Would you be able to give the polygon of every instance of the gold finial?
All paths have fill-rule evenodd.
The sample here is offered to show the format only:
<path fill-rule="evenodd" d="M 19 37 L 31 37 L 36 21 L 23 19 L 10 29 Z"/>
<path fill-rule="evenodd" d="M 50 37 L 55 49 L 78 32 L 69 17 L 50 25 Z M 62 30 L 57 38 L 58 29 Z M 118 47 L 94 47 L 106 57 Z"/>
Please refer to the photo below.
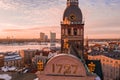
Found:
<path fill-rule="evenodd" d="M 67 49 L 68 49 L 69 44 L 68 43 L 68 39 L 64 39 L 64 48 Z"/>
<path fill-rule="evenodd" d="M 94 72 L 95 70 L 96 65 L 92 62 L 89 64 L 88 63 L 88 67 L 90 71 L 90 72 Z"/>
<path fill-rule="evenodd" d="M 43 71 L 44 67 L 43 61 L 40 60 L 37 64 L 38 71 Z"/>
<path fill-rule="evenodd" d="M 70 24 L 70 22 L 66 16 L 65 19 L 63 22 L 65 24 Z"/>
<path fill-rule="evenodd" d="M 67 53 L 68 53 L 69 44 L 68 43 L 68 39 L 66 39 L 68 38 L 64 39 L 64 45 L 63 43 L 64 52 Z"/>

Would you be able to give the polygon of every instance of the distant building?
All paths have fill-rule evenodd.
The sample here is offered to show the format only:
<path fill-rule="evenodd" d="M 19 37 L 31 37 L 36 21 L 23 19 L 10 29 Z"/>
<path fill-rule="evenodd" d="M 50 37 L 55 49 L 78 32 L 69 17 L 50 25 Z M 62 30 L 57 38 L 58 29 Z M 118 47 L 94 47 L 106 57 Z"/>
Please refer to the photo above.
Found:
<path fill-rule="evenodd" d="M 47 41 L 48 41 L 48 35 L 45 35 L 44 40 Z"/>
<path fill-rule="evenodd" d="M 56 33 L 50 32 L 50 40 L 51 46 L 55 46 L 56 38 Z"/>
<path fill-rule="evenodd" d="M 46 34 L 41 32 L 40 35 L 40 40 L 43 41 L 48 41 L 48 35 L 46 35 Z"/>
<path fill-rule="evenodd" d="M 45 33 L 42 33 L 41 31 L 40 36 L 40 40 L 43 41 L 45 40 Z"/>
<path fill-rule="evenodd" d="M 50 32 L 50 40 L 53 42 L 57 41 L 56 40 L 56 33 Z"/>
<path fill-rule="evenodd" d="M 4 55 L 2 54 L 0 54 L 0 67 L 4 66 Z"/>
<path fill-rule="evenodd" d="M 32 62 L 35 63 L 33 64 L 37 66 L 37 64 L 40 60 L 41 61 L 45 64 L 48 58 L 48 56 L 49 52 L 36 51 L 35 55 L 32 59 Z"/>
<path fill-rule="evenodd" d="M 55 46 L 56 38 L 56 33 L 50 32 L 50 43 L 51 47 L 54 46 Z"/>
<path fill-rule="evenodd" d="M 91 60 L 100 60 L 102 65 L 103 74 L 104 78 L 104 80 L 120 80 L 120 56 L 119 59 L 111 58 L 104 55 L 88 55 L 88 59 Z"/>
<path fill-rule="evenodd" d="M 38 61 L 39 62 L 43 62 L 44 67 L 45 65 L 50 58 L 56 55 L 58 55 L 56 54 L 58 53 L 53 50 L 48 49 L 50 48 L 45 48 L 41 50 L 42 51 L 37 50 L 34 57 L 32 58 L 32 62 L 33 66 L 32 64 L 33 68 L 37 68 Z"/>
<path fill-rule="evenodd" d="M 19 54 L 18 52 L 8 52 L 10 53 L 6 53 L 4 56 L 4 66 L 10 66 L 21 67 L 23 65 L 22 58 Z"/>
<path fill-rule="evenodd" d="M 22 50 L 21 49 L 20 54 L 25 65 L 26 63 L 27 65 L 32 63 L 32 58 L 34 57 L 37 50 L 33 50 L 29 49 L 27 50 Z"/>
<path fill-rule="evenodd" d="M 107 42 L 108 41 L 104 42 L 92 42 L 95 44 L 90 46 L 89 45 L 87 52 L 86 52 L 88 55 L 87 54 L 88 60 L 97 60 L 101 62 L 103 75 L 104 79 L 105 80 L 120 80 L 120 49 L 119 42 L 113 42 L 115 41 L 111 42 Z"/>

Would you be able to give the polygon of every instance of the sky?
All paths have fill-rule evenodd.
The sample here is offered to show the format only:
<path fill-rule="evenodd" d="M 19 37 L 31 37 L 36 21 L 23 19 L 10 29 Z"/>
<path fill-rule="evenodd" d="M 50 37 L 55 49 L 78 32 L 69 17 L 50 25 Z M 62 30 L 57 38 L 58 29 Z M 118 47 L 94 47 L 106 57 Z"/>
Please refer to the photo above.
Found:
<path fill-rule="evenodd" d="M 60 31 L 61 27 L 60 25 L 60 21 L 62 21 L 63 14 L 66 7 L 66 1 L 68 0 L 0 0 L 0 38 L 4 38 L 8 37 L 13 38 L 39 38 L 40 36 L 40 32 L 44 32 L 45 33 L 49 36 L 49 33 L 52 32 L 56 32 L 57 34 L 57 38 L 60 38 Z M 84 25 L 85 31 L 85 37 L 88 36 L 88 38 L 120 38 L 120 7 L 120 0 L 79 0 L 79 6 L 82 12 L 85 22 L 85 27 Z"/>

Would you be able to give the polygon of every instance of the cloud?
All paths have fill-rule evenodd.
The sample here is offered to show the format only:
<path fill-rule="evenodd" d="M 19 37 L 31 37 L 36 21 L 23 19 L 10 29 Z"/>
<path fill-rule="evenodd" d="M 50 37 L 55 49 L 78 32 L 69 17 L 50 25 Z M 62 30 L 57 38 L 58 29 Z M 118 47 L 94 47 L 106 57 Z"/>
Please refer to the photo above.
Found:
<path fill-rule="evenodd" d="M 58 34 L 56 34 L 58 39 L 59 37 L 60 39 L 60 30 L 61 32 L 60 27 L 56 26 L 41 26 L 39 27 L 23 28 L 22 30 L 22 28 L 20 29 L 11 28 L 13 29 L 9 28 L 11 29 L 5 29 L 2 31 L 4 34 L 1 34 L 1 37 L 3 35 L 5 38 L 5 35 L 12 37 L 10 36 L 14 36 L 14 38 L 39 38 L 40 36 L 40 32 L 44 32 L 47 36 L 48 35 L 49 38 L 50 32 L 54 32 Z"/>
<path fill-rule="evenodd" d="M 115 29 L 117 30 L 109 30 L 109 32 L 105 30 L 101 30 L 97 31 L 93 30 L 95 31 L 89 31 L 90 34 L 98 34 L 96 35 L 100 34 L 102 35 L 106 34 L 110 35 L 113 34 L 117 34 L 115 35 L 120 34 L 120 30 Z M 111 37 L 112 37 L 112 36 L 111 35 Z"/>
<path fill-rule="evenodd" d="M 3 32 L 17 32 L 30 31 L 44 31 L 42 32 L 47 31 L 59 32 L 60 32 L 60 27 L 56 26 L 43 26 L 39 27 L 34 27 L 30 28 L 18 29 L 13 28 L 15 29 L 4 29 Z M 59 28 L 59 31 L 58 30 Z"/>
<path fill-rule="evenodd" d="M 63 4 L 64 0 L 1 0 L 0 3 L 1 4 L 3 5 L 0 7 L 6 8 L 6 6 L 8 10 L 9 9 L 13 7 L 15 8 L 19 8 L 30 9 L 39 9 L 37 8 L 42 9 L 47 9 L 54 6 L 60 6 L 62 2 Z"/>
<path fill-rule="evenodd" d="M 9 23 L 14 24 L 20 26 L 25 26 L 23 27 L 30 26 L 41 26 L 56 25 L 54 24 L 59 25 L 61 20 L 63 11 L 64 11 L 64 8 L 62 8 L 64 4 L 61 4 L 66 2 L 63 0 L 56 0 L 58 1 L 54 0 L 0 0 L 0 3 L 2 3 L 2 6 L 0 6 L 1 10 L 0 13 L 3 13 L 0 16 L 1 19 L 2 17 L 2 20 L 0 20 L 0 23 Z M 6 6 L 9 8 L 4 8 L 4 6 Z"/>
<path fill-rule="evenodd" d="M 24 29 L 4 29 L 3 32 L 20 32 L 26 30 Z"/>
<path fill-rule="evenodd" d="M 4 0 L 0 0 L 0 8 L 5 9 L 15 9 L 15 6 L 10 3 L 5 2 Z"/>
<path fill-rule="evenodd" d="M 18 33 L 26 32 L 26 34 L 34 34 L 35 32 L 36 36 L 39 32 L 46 32 L 48 35 L 49 31 L 54 31 L 60 35 L 60 21 L 62 20 L 62 16 L 65 8 L 66 8 L 66 1 L 68 0 L 0 0 L 0 29 L 4 31 L 1 32 L 15 33 L 13 34 L 20 32 Z M 120 30 L 119 26 L 120 26 L 119 20 L 120 21 L 119 17 L 120 17 L 119 13 L 120 13 L 119 7 L 120 3 L 120 0 L 79 0 L 79 5 L 81 9 L 85 19 L 85 34 L 87 34 L 92 35 L 96 33 L 96 35 L 101 35 L 102 30 L 104 34 L 111 33 L 111 34 L 115 34 Z M 59 26 L 59 27 L 53 27 L 54 26 Z M 7 25 L 10 24 L 12 25 Z M 50 27 L 51 25 L 52 27 Z M 35 27 L 36 26 L 38 27 Z"/>

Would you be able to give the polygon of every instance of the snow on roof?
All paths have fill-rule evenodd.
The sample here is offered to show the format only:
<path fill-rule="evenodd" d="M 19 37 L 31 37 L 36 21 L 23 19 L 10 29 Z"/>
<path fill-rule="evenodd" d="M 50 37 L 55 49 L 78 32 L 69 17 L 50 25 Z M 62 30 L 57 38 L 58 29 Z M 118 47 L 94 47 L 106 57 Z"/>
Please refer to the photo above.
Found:
<path fill-rule="evenodd" d="M 7 74 L 0 74 L 0 79 L 9 80 L 11 80 L 13 78 Z"/>
<path fill-rule="evenodd" d="M 5 72 L 10 71 L 12 71 L 16 70 L 16 67 L 12 66 L 12 67 L 5 66 L 0 69 Z"/>
<path fill-rule="evenodd" d="M 33 80 L 40 80 L 37 78 L 35 79 Z"/>
<path fill-rule="evenodd" d="M 48 58 L 50 58 L 58 54 L 56 53 L 52 53 L 50 52 L 48 56 Z"/>
<path fill-rule="evenodd" d="M 16 60 L 21 59 L 22 59 L 22 57 L 17 57 L 14 59 L 18 59 Z"/>
<path fill-rule="evenodd" d="M 5 67 L 5 66 L 1 68 L 2 71 L 7 72 L 8 71 L 8 67 Z"/>
<path fill-rule="evenodd" d="M 22 72 L 25 73 L 29 72 L 28 71 L 28 69 L 26 69 Z"/>
<path fill-rule="evenodd" d="M 13 66 L 11 67 L 9 67 L 8 70 L 11 71 L 15 70 L 17 68 Z"/>
<path fill-rule="evenodd" d="M 4 60 L 5 58 L 5 61 L 16 60 L 22 59 L 22 57 L 21 56 L 17 54 L 12 54 L 14 55 L 5 56 Z"/>
<path fill-rule="evenodd" d="M 95 80 L 101 80 L 100 77 L 96 77 Z"/>

